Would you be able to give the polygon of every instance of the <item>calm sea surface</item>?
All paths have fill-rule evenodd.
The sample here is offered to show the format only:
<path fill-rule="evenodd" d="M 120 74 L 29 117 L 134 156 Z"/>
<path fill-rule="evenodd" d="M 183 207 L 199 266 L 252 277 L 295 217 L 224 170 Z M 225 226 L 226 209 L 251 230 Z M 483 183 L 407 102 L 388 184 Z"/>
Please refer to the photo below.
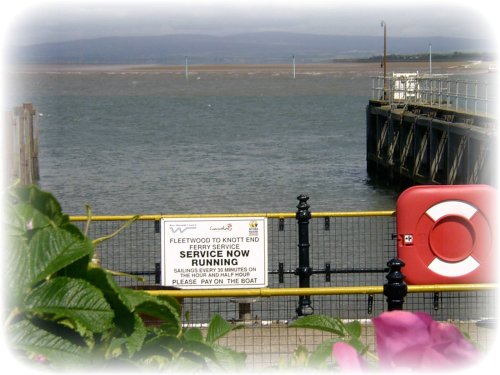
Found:
<path fill-rule="evenodd" d="M 17 73 L 10 76 L 12 84 L 8 104 L 14 106 L 30 100 L 41 114 L 40 139 L 40 162 L 41 186 L 54 193 L 68 214 L 84 214 L 86 202 L 91 205 L 95 214 L 213 213 L 295 211 L 296 196 L 303 193 L 310 196 L 311 211 L 371 210 L 394 209 L 396 196 L 394 192 L 371 185 L 367 177 L 365 158 L 365 108 L 371 95 L 371 72 L 314 73 L 299 74 L 294 81 L 288 74 L 258 72 L 254 73 L 202 72 L 190 76 L 188 82 L 182 73 L 140 72 L 47 71 Z"/>

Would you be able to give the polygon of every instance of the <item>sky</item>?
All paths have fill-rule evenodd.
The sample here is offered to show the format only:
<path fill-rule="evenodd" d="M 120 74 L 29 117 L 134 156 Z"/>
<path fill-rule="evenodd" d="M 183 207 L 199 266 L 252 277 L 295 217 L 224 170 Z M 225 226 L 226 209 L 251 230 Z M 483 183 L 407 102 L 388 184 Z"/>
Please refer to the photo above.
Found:
<path fill-rule="evenodd" d="M 335 35 L 382 35 L 381 20 L 385 20 L 388 36 L 412 37 L 417 36 L 450 36 L 498 40 L 498 31 L 491 6 L 494 1 L 477 0 L 473 1 L 451 0 L 392 1 L 388 0 L 369 1 L 351 0 L 257 0 L 250 1 L 226 0 L 90 0 L 86 1 L 56 0 L 10 0 L 1 2 L 1 45 L 24 45 L 112 36 L 135 36 L 177 34 L 197 34 L 224 35 L 264 31 L 275 31 Z"/>

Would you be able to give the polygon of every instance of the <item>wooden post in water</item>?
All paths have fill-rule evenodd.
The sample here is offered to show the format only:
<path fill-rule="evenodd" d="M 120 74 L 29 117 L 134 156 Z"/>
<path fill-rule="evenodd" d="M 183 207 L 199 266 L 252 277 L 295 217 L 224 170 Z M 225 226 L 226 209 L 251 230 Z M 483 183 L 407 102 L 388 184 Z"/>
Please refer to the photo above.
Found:
<path fill-rule="evenodd" d="M 39 181 L 38 144 L 39 117 L 38 113 L 31 103 L 24 103 L 22 107 L 18 107 L 13 110 L 6 113 L 7 135 L 6 142 L 10 166 L 9 177 L 9 182 L 13 182 L 17 180 L 26 185 L 35 184 Z"/>

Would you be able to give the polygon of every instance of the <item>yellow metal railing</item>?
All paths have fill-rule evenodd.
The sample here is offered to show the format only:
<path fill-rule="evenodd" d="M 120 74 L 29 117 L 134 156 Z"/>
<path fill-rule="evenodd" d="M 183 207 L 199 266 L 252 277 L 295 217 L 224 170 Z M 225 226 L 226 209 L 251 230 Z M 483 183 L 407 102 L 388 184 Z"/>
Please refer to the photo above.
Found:
<path fill-rule="evenodd" d="M 158 296 L 168 296 L 180 298 L 241 297 L 265 297 L 288 296 L 315 295 L 334 295 L 357 294 L 383 294 L 383 286 L 356 286 L 354 287 L 330 287 L 308 288 L 267 288 L 245 289 L 216 289 L 194 290 L 146 290 L 147 293 Z M 408 293 L 449 292 L 488 291 L 495 290 L 498 284 L 492 283 L 485 283 L 483 284 L 444 284 L 422 285 L 408 285 Z"/>
<path fill-rule="evenodd" d="M 226 213 L 204 214 L 159 214 L 139 215 L 137 219 L 143 221 L 155 221 L 164 218 L 204 218 L 227 217 L 262 217 L 279 219 L 277 218 L 295 218 L 296 214 L 295 212 L 279 212 L 277 213 Z M 312 218 L 325 217 L 357 217 L 394 216 L 397 211 L 391 210 L 387 210 L 385 211 L 363 211 L 341 212 L 312 212 Z M 91 217 L 91 221 L 125 221 L 130 220 L 136 216 L 133 215 L 96 215 Z M 83 215 L 70 216 L 70 221 L 84 221 L 88 220 L 88 217 Z"/>

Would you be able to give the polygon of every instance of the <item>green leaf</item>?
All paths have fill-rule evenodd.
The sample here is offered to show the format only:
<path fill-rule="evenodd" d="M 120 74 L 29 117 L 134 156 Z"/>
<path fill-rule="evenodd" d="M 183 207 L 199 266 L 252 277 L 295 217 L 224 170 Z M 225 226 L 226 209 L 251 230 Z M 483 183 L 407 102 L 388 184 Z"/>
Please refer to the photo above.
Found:
<path fill-rule="evenodd" d="M 156 317 L 161 319 L 166 322 L 169 321 L 174 321 L 179 323 L 179 329 L 180 327 L 180 318 L 177 311 L 176 307 L 172 305 L 172 301 L 176 304 L 175 300 L 170 301 L 162 300 L 144 293 L 147 298 L 141 303 L 135 306 L 135 311 Z M 142 292 L 134 291 L 137 293 L 141 293 Z"/>
<path fill-rule="evenodd" d="M 105 359 L 108 359 L 107 360 L 121 356 L 123 353 L 123 347 L 126 343 L 126 338 L 120 337 L 113 337 L 110 342 L 108 346 L 106 348 L 105 355 Z"/>
<path fill-rule="evenodd" d="M 167 330 L 172 334 L 177 335 L 182 329 L 179 313 L 180 305 L 174 298 L 165 299 L 152 296 L 142 291 L 121 288 L 120 291 L 120 295 L 126 303 L 129 306 L 136 312 L 152 316 L 163 320 L 165 323 L 162 327 Z"/>
<path fill-rule="evenodd" d="M 8 223 L 6 223 L 5 227 L 10 236 L 25 236 L 30 229 L 33 225 L 32 215 L 29 213 L 23 213 L 21 207 L 21 203 L 16 205 L 7 205 L 6 210 L 6 216 L 8 219 Z M 29 207 L 23 203 L 22 205 Z M 33 210 L 32 208 L 29 209 Z"/>
<path fill-rule="evenodd" d="M 359 352 L 358 353 L 362 354 L 366 353 L 369 349 L 369 347 L 362 342 L 358 337 L 354 337 L 350 339 L 346 341 L 346 342 Z"/>
<path fill-rule="evenodd" d="M 123 335 L 129 342 L 127 347 L 129 355 L 140 349 L 146 334 L 146 329 L 141 319 L 133 312 L 134 306 L 129 306 L 122 296 L 122 289 L 116 283 L 111 275 L 106 271 L 100 268 L 92 267 L 87 273 L 86 280 L 102 291 L 106 300 L 110 305 L 115 314 L 113 321 L 115 325 L 114 335 Z"/>
<path fill-rule="evenodd" d="M 12 240 L 17 241 L 22 237 L 29 242 L 28 255 L 21 265 L 26 272 L 21 273 L 22 285 L 33 285 L 61 269 L 86 256 L 91 256 L 94 250 L 90 240 L 83 236 L 80 230 L 69 222 L 69 217 L 62 213 L 59 203 L 50 193 L 45 192 L 34 186 L 19 186 L 11 190 L 11 199 L 8 208 L 8 214 L 10 218 L 10 228 L 9 233 Z M 18 255 L 14 255 L 14 270 L 20 270 Z"/>
<path fill-rule="evenodd" d="M 218 314 L 215 314 L 212 318 L 209 324 L 206 339 L 207 343 L 213 343 L 233 330 L 232 326 Z"/>
<path fill-rule="evenodd" d="M 159 298 L 138 290 L 133 290 L 117 286 L 110 273 L 100 268 L 93 268 L 88 271 L 87 277 L 90 282 L 102 289 L 106 298 L 116 313 L 115 323 L 128 334 L 132 334 L 135 324 L 133 314 L 145 314 L 164 320 L 161 331 L 176 335 L 182 330 L 179 313 L 180 307 L 179 303 L 173 298 Z"/>
<path fill-rule="evenodd" d="M 64 277 L 58 277 L 49 281 L 34 289 L 25 299 L 23 308 L 28 312 L 46 314 L 53 314 L 57 317 L 65 317 L 93 332 L 102 332 L 110 327 L 114 316 L 114 313 L 100 290 L 96 288 L 86 281 L 79 279 L 75 279 Z"/>
<path fill-rule="evenodd" d="M 353 322 L 346 323 L 344 326 L 349 335 L 354 338 L 358 338 L 361 336 L 362 328 L 361 323 L 358 321 L 351 321 Z"/>
<path fill-rule="evenodd" d="M 94 250 L 90 240 L 82 236 L 60 228 L 46 227 L 36 232 L 30 242 L 30 260 L 27 271 L 30 282 L 32 285 L 83 257 L 92 255 Z"/>
<path fill-rule="evenodd" d="M 191 353 L 201 358 L 207 358 L 211 360 L 217 364 L 217 359 L 213 347 L 209 344 L 204 343 L 197 341 L 184 341 L 182 348 L 183 350 L 181 355 L 189 359 L 194 358 L 191 356 L 186 356 L 185 353 Z"/>
<path fill-rule="evenodd" d="M 339 340 L 329 339 L 317 346 L 315 350 L 311 353 L 309 358 L 308 365 L 317 368 L 324 366 L 326 360 L 331 357 L 332 354 L 333 344 Z"/>
<path fill-rule="evenodd" d="M 9 294 L 9 304 L 16 305 L 29 290 L 30 286 L 30 279 L 26 273 L 26 266 L 29 262 L 29 246 L 26 238 L 19 236 L 14 236 L 9 243 L 9 251 L 6 252 L 6 264 L 5 268 L 6 274 L 5 278 L 7 290 Z"/>
<path fill-rule="evenodd" d="M 38 327 L 28 320 L 23 320 L 8 327 L 7 333 L 10 339 L 9 344 L 11 348 L 25 351 L 34 355 L 40 355 L 44 357 L 49 361 L 55 363 L 72 365 L 86 363 L 89 357 L 87 348 L 76 345 L 60 336 L 55 335 L 45 330 Z"/>
<path fill-rule="evenodd" d="M 344 326 L 340 320 L 331 318 L 327 316 L 321 315 L 310 315 L 301 317 L 293 322 L 289 327 L 300 328 L 304 328 L 321 330 L 335 334 L 341 337 L 345 337 L 345 331 Z"/>
<path fill-rule="evenodd" d="M 295 350 L 292 355 L 291 361 L 292 360 L 293 367 L 303 367 L 307 365 L 308 358 L 309 356 L 309 352 L 307 348 L 303 345 L 299 345 Z"/>
<path fill-rule="evenodd" d="M 35 185 L 25 186 L 20 185 L 14 189 L 13 194 L 17 200 L 19 205 L 25 204 L 32 207 L 34 216 L 34 228 L 46 225 L 44 221 L 48 220 L 57 226 L 61 226 L 69 221 L 68 216 L 62 213 L 62 210 L 60 205 L 56 199 L 51 193 L 43 191 Z M 39 223 L 38 220 L 42 220 Z"/>
<path fill-rule="evenodd" d="M 102 291 L 106 299 L 111 306 L 118 314 L 128 312 L 133 312 L 135 306 L 129 303 L 129 299 L 124 295 L 123 288 L 119 287 L 110 273 L 99 267 L 91 267 L 87 272 L 85 278 L 88 281 L 93 285 Z"/>
<path fill-rule="evenodd" d="M 238 352 L 229 348 L 224 347 L 219 345 L 212 345 L 216 358 L 217 358 L 217 362 L 222 368 L 227 370 L 232 369 L 244 367 L 247 356 L 245 352 Z"/>
<path fill-rule="evenodd" d="M 155 317 L 161 319 L 163 322 L 160 327 L 163 332 L 173 335 L 177 336 L 182 330 L 182 325 L 179 317 L 174 309 L 170 305 L 165 303 L 158 300 L 159 301 L 152 301 L 146 302 L 136 307 L 136 311 L 139 313 Z"/>
<path fill-rule="evenodd" d="M 143 321 L 137 314 L 134 314 L 134 328 L 131 334 L 126 337 L 125 345 L 127 349 L 129 357 L 130 357 L 135 353 L 139 351 L 142 347 L 147 334 L 147 331 Z"/>
<path fill-rule="evenodd" d="M 20 231 L 34 230 L 41 229 L 50 225 L 57 226 L 51 219 L 28 203 L 21 202 L 15 206 L 15 210 L 17 218 L 17 222 L 12 224 Z"/>
<path fill-rule="evenodd" d="M 94 285 L 100 288 L 116 314 L 115 323 L 129 338 L 127 346 L 130 355 L 139 350 L 146 336 L 146 329 L 138 314 L 147 314 L 161 319 L 166 322 L 162 327 L 162 333 L 167 332 L 177 336 L 181 329 L 181 324 L 178 312 L 180 307 L 175 299 L 162 299 L 150 295 L 142 291 L 127 289 L 118 286 L 109 272 L 100 268 L 91 268 L 87 274 L 87 279 Z"/>
<path fill-rule="evenodd" d="M 208 369 L 208 365 L 205 356 L 189 351 L 184 351 L 173 361 L 171 361 L 169 368 L 171 372 L 199 372 L 200 370 L 207 371 Z"/>
<path fill-rule="evenodd" d="M 179 352 L 182 348 L 182 343 L 177 337 L 169 335 L 157 334 L 145 342 L 141 351 L 136 354 L 135 357 L 140 358 L 145 358 L 151 356 L 163 356 L 170 359 L 173 357 L 173 354 Z"/>
<path fill-rule="evenodd" d="M 137 290 L 124 288 L 119 288 L 120 297 L 130 310 L 134 311 L 136 307 L 144 303 L 152 300 L 156 302 L 156 297 L 152 296 L 141 290 Z"/>
<path fill-rule="evenodd" d="M 184 332 L 183 337 L 187 340 L 203 342 L 204 340 L 203 335 L 200 329 L 196 328 L 189 328 Z"/>
<path fill-rule="evenodd" d="M 87 274 L 89 269 L 89 265 L 91 261 L 91 256 L 85 256 L 81 258 L 62 268 L 50 276 L 51 277 L 67 276 L 69 277 L 83 279 L 87 279 Z"/>

